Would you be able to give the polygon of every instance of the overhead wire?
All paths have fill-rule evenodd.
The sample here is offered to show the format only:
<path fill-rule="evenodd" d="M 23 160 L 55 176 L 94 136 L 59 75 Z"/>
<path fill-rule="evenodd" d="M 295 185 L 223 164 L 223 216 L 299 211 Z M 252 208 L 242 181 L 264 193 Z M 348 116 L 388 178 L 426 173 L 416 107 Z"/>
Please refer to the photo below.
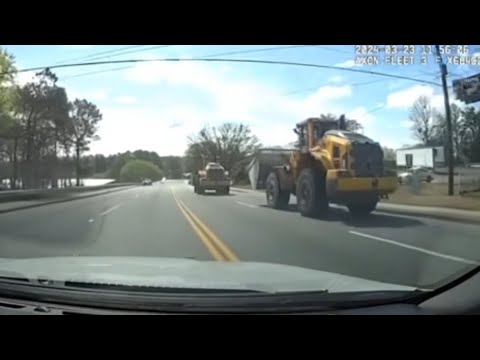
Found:
<path fill-rule="evenodd" d="M 106 58 L 111 58 L 111 57 L 140 52 L 150 50 L 169 47 L 175 45 L 159 45 L 148 47 L 143 49 L 139 49 L 126 51 L 124 50 L 141 47 L 143 47 L 146 45 L 142 45 L 138 46 L 130 46 L 122 48 L 123 50 L 119 49 L 101 52 L 86 57 L 87 59 L 92 60 L 98 60 Z M 123 66 L 125 67 L 120 67 L 109 69 L 102 70 L 91 72 L 76 74 L 69 76 L 63 77 L 60 79 L 64 80 L 84 76 L 97 74 L 115 71 L 124 70 L 134 66 Z M 108 53 L 110 55 L 104 55 Z M 110 52 L 115 52 L 113 54 Z"/>
<path fill-rule="evenodd" d="M 243 50 L 233 52 L 213 54 L 197 58 L 168 58 L 146 59 L 133 59 L 100 61 L 94 61 L 54 65 L 48 66 L 34 67 L 17 70 L 17 72 L 25 72 L 42 70 L 46 68 L 50 69 L 91 66 L 113 64 L 164 62 L 221 62 L 248 63 L 305 67 L 326 69 L 359 73 L 411 81 L 436 86 L 441 86 L 441 84 L 431 81 L 400 75 L 384 73 L 377 71 L 358 69 L 327 65 L 307 63 L 283 61 L 244 59 L 222 59 L 212 58 L 215 56 L 219 56 L 277 50 L 291 48 L 301 47 L 305 45 L 295 45 L 297 46 Z M 117 56 L 134 52 L 150 50 L 156 48 L 168 47 L 170 45 L 164 45 L 160 46 L 155 46 L 139 50 L 118 52 L 114 55 L 98 54 L 94 56 L 92 60 L 99 60 L 106 57 Z M 131 65 L 122 67 L 72 75 L 65 78 L 72 78 L 131 68 Z M 384 78 L 370 81 L 353 84 L 350 86 L 358 86 L 371 84 L 386 81 Z M 383 104 L 367 111 L 361 116 L 368 114 L 384 109 L 387 104 Z M 290 94 L 297 93 L 301 91 L 297 90 L 289 93 Z M 432 75 L 423 73 L 418 75 Z M 5 71 L 3 74 L 9 73 Z"/>
<path fill-rule="evenodd" d="M 322 84 L 307 88 L 300 89 L 289 92 L 284 95 L 291 95 L 299 93 L 304 93 L 316 90 L 321 87 L 324 86 L 330 85 L 332 84 L 331 80 L 330 82 L 326 82 Z M 345 82 L 342 84 L 344 85 L 354 86 L 352 87 L 367 85 L 388 81 L 390 79 L 378 79 L 374 80 L 357 83 L 352 84 Z M 436 74 L 434 73 L 430 73 L 422 72 L 418 74 L 413 75 L 416 76 L 432 76 Z"/>
<path fill-rule="evenodd" d="M 97 56 L 109 54 L 113 54 L 117 52 L 121 52 L 130 49 L 142 47 L 147 46 L 145 45 L 134 45 L 132 46 L 127 46 L 120 48 L 107 50 L 94 53 L 87 55 L 82 56 L 80 57 L 72 58 L 62 61 L 61 61 L 56 64 L 62 64 L 67 63 L 73 61 L 84 61 L 89 59 L 94 58 Z"/>
<path fill-rule="evenodd" d="M 76 67 L 84 67 L 111 64 L 143 63 L 164 62 L 218 62 L 241 63 L 245 63 L 271 65 L 296 66 L 298 67 L 317 68 L 367 74 L 386 77 L 406 80 L 437 86 L 441 86 L 441 84 L 434 82 L 406 76 L 394 74 L 390 74 L 377 71 L 350 68 L 328 65 L 296 62 L 267 60 L 239 59 L 225 58 L 221 59 L 213 58 L 189 58 L 185 59 L 179 58 L 159 58 L 155 59 L 134 59 L 84 62 L 47 66 L 33 67 L 17 70 L 17 72 L 21 72 L 38 71 L 47 68 L 52 69 Z M 5 72 L 2 74 L 7 74 L 10 72 Z"/>
<path fill-rule="evenodd" d="M 108 69 L 90 72 L 82 73 L 64 77 L 61 78 L 62 81 L 74 78 L 92 75 L 110 72 L 118 71 L 123 70 L 129 69 L 133 66 L 122 66 L 124 67 L 119 67 Z"/>
<path fill-rule="evenodd" d="M 212 54 L 210 55 L 200 56 L 200 58 L 210 58 L 220 56 L 225 56 L 242 54 L 253 53 L 284 50 L 304 47 L 308 47 L 317 46 L 315 45 L 293 45 L 291 46 L 281 46 L 264 48 L 256 49 L 252 49 L 242 50 L 227 52 Z"/>
<path fill-rule="evenodd" d="M 152 46 L 136 50 L 129 50 L 114 54 L 115 55 L 110 55 L 96 56 L 91 59 L 92 60 L 99 60 L 112 57 L 113 56 L 119 56 L 134 53 L 142 52 L 151 50 L 167 48 L 175 45 L 154 45 L 156 46 Z"/>
<path fill-rule="evenodd" d="M 314 45 L 318 48 L 324 50 L 335 52 L 347 54 L 353 54 L 353 52 L 350 52 L 346 50 L 340 49 L 329 47 L 322 45 Z"/>
<path fill-rule="evenodd" d="M 323 86 L 331 85 L 333 83 L 331 82 L 327 82 L 316 86 L 302 89 L 295 90 L 287 93 L 284 95 L 292 95 L 300 93 L 304 93 L 316 90 Z M 375 80 L 353 84 L 343 83 L 343 85 L 356 86 L 367 85 L 380 82 L 388 81 L 388 79 L 379 79 Z"/>
<path fill-rule="evenodd" d="M 292 46 L 281 46 L 265 48 L 255 49 L 240 50 L 231 52 L 215 53 L 209 55 L 201 56 L 201 58 L 207 58 L 219 56 L 225 56 L 227 55 L 242 54 L 260 52 L 276 51 L 310 46 L 316 46 L 314 45 L 296 45 Z M 133 68 L 133 64 L 132 66 L 122 67 L 102 70 L 97 72 L 92 72 L 76 74 L 71 76 L 63 77 L 62 76 L 62 80 L 73 78 L 95 74 L 111 72 L 122 70 L 130 68 Z"/>

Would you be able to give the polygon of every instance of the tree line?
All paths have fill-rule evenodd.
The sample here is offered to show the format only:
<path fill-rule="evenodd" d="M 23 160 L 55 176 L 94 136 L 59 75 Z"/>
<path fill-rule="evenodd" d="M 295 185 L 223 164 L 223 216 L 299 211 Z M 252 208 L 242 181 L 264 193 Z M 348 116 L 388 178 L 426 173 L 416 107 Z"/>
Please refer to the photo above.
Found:
<path fill-rule="evenodd" d="M 452 102 L 451 107 L 452 133 L 454 157 L 456 164 L 467 164 L 471 162 L 480 162 L 480 111 L 473 106 L 461 107 Z M 444 114 L 439 112 L 434 109 L 429 98 L 421 95 L 414 103 L 410 110 L 409 118 L 411 125 L 412 134 L 420 143 L 420 145 L 431 146 L 447 146 L 447 132 L 446 119 Z"/>
<path fill-rule="evenodd" d="M 183 157 L 179 156 L 159 156 L 157 152 L 142 150 L 128 151 L 107 156 L 100 154 L 83 156 L 81 160 L 82 177 L 107 178 L 122 181 L 124 180 L 121 175 L 123 167 L 131 161 L 138 160 L 150 163 L 157 167 L 161 175 L 171 179 L 182 179 L 184 171 L 184 164 Z"/>
<path fill-rule="evenodd" d="M 66 89 L 58 85 L 58 77 L 48 68 L 35 74 L 33 80 L 21 86 L 15 83 L 15 69 L 14 58 L 0 47 L 0 164 L 0 177 L 9 179 L 11 189 L 21 188 L 58 187 L 60 178 L 65 182 L 75 175 L 76 185 L 80 186 L 81 167 L 81 158 L 83 153 L 88 150 L 91 142 L 98 139 L 98 125 L 102 118 L 102 114 L 97 105 L 85 99 L 68 100 Z"/>

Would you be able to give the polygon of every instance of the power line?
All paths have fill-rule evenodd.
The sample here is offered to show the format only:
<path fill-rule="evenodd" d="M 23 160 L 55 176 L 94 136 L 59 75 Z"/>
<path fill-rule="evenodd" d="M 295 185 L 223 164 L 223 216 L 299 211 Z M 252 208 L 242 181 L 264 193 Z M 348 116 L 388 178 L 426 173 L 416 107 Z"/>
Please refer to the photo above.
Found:
<path fill-rule="evenodd" d="M 134 50 L 124 51 L 120 53 L 117 53 L 113 55 L 97 56 L 96 56 L 89 60 L 98 60 L 107 58 L 111 58 L 113 56 L 119 56 L 128 54 L 141 52 L 151 50 L 165 48 L 170 47 L 175 45 L 155 45 L 157 46 L 152 46 L 145 48 L 137 50 Z"/>
<path fill-rule="evenodd" d="M 130 46 L 119 49 L 115 49 L 107 51 L 100 52 L 96 54 L 92 54 L 86 57 L 80 58 L 85 61 L 86 60 L 99 60 L 107 58 L 110 58 L 114 56 L 118 56 L 150 50 L 168 47 L 174 45 L 158 45 L 149 47 L 142 49 L 128 50 L 127 52 L 126 50 L 140 47 L 144 47 L 146 45 L 136 45 L 134 46 Z M 76 74 L 62 78 L 62 80 L 79 77 L 83 76 L 96 74 L 113 71 L 121 70 L 130 68 L 133 66 L 124 67 L 102 70 L 100 71 Z M 110 55 L 104 55 L 108 53 Z"/>
<path fill-rule="evenodd" d="M 218 56 L 225 56 L 243 54 L 250 53 L 263 52 L 274 51 L 290 49 L 297 48 L 315 46 L 317 45 L 294 45 L 292 46 L 281 46 L 265 48 L 255 49 L 241 50 L 229 52 L 220 53 L 209 55 L 204 56 L 200 56 L 200 58 L 210 58 Z"/>
<path fill-rule="evenodd" d="M 351 52 L 345 50 L 329 47 L 321 45 L 314 45 L 317 47 L 323 50 L 325 50 L 335 52 L 347 54 L 352 55 L 353 53 L 353 51 Z"/>
<path fill-rule="evenodd" d="M 386 108 L 387 104 L 383 104 L 381 105 L 376 107 L 372 109 L 366 111 L 363 115 L 371 114 L 372 113 L 383 109 Z"/>
<path fill-rule="evenodd" d="M 120 67 L 102 70 L 92 72 L 82 73 L 70 76 L 64 77 L 61 78 L 62 81 L 69 79 L 86 76 L 91 75 L 104 73 L 117 71 L 132 68 L 132 66 L 122 66 L 124 67 Z"/>
<path fill-rule="evenodd" d="M 291 95 L 299 93 L 303 93 L 313 91 L 323 86 L 327 86 L 332 84 L 332 82 L 327 82 L 316 86 L 304 89 L 295 90 L 287 93 L 284 95 Z M 343 84 L 343 85 L 347 85 L 355 87 L 355 86 L 359 86 L 368 85 L 376 83 L 388 81 L 388 79 L 378 79 L 376 80 L 369 81 L 357 83 L 352 84 L 344 83 Z M 431 76 L 436 73 L 430 73 L 428 74 L 424 72 L 420 73 L 422 74 L 417 74 L 413 76 Z"/>
<path fill-rule="evenodd" d="M 232 52 L 220 53 L 210 54 L 212 55 L 201 56 L 201 58 L 208 58 L 212 57 L 229 55 L 250 53 L 259 52 L 273 51 L 289 49 L 303 47 L 312 45 L 296 45 L 294 46 L 283 46 L 255 49 L 241 50 Z M 103 70 L 96 72 L 81 73 L 61 79 L 63 80 L 67 79 L 95 74 L 110 72 L 131 68 L 134 66 L 123 67 Z"/>
<path fill-rule="evenodd" d="M 413 78 L 406 76 L 384 73 L 376 71 L 349 68 L 318 64 L 282 61 L 264 60 L 242 59 L 223 59 L 201 58 L 191 58 L 187 59 L 177 58 L 160 58 L 156 59 L 137 59 L 121 60 L 99 61 L 64 64 L 29 68 L 17 70 L 17 72 L 40 71 L 46 68 L 52 69 L 61 68 L 77 67 L 102 65 L 111 64 L 138 63 L 159 62 L 220 62 L 243 63 L 293 66 L 315 68 L 327 69 L 367 74 L 406 80 L 438 86 L 442 86 L 440 84 L 430 81 Z M 9 74 L 9 72 L 5 72 L 1 74 Z"/>
<path fill-rule="evenodd" d="M 74 58 L 58 62 L 57 64 L 62 64 L 67 63 L 71 61 L 84 61 L 89 59 L 93 57 L 93 58 L 100 55 L 110 54 L 112 53 L 124 51 L 128 49 L 136 48 L 146 46 L 144 45 L 134 45 L 132 46 L 128 46 L 117 49 L 112 49 L 104 51 L 98 52 L 92 54 Z"/>

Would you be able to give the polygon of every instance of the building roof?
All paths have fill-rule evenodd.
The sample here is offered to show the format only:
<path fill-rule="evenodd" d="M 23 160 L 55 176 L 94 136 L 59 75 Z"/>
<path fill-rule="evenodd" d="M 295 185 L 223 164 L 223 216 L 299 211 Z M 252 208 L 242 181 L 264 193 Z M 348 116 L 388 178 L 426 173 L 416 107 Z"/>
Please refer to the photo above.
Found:
<path fill-rule="evenodd" d="M 440 148 L 438 147 L 443 148 L 443 146 L 431 146 L 417 145 L 413 145 L 415 146 L 410 146 L 397 149 L 396 151 L 408 150 L 421 149 L 427 149 Z"/>

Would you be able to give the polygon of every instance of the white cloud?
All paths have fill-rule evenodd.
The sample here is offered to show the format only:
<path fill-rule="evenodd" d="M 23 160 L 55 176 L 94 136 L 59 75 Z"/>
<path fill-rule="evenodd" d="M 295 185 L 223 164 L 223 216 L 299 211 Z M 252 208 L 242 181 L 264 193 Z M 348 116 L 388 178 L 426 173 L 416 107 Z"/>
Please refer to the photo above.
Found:
<path fill-rule="evenodd" d="M 352 92 L 350 85 L 338 86 L 331 85 L 320 87 L 308 96 L 300 99 L 295 99 L 285 96 L 280 89 L 252 79 L 236 78 L 227 73 L 215 71 L 214 67 L 206 64 L 189 62 L 183 63 L 147 63 L 139 64 L 134 68 L 126 72 L 127 79 L 133 82 L 150 85 L 164 84 L 162 85 L 185 86 L 198 90 L 211 97 L 215 115 L 220 118 L 232 117 L 232 114 L 247 121 L 259 121 L 276 118 L 269 116 L 259 117 L 259 115 L 275 114 L 284 118 L 289 115 L 312 116 L 322 110 L 322 105 L 340 98 L 350 96 Z"/>
<path fill-rule="evenodd" d="M 102 101 L 108 98 L 109 94 L 109 90 L 103 89 L 96 89 L 98 90 L 94 90 L 88 93 L 87 98 L 88 99 L 99 101 Z"/>
<path fill-rule="evenodd" d="M 158 102 L 143 106 L 137 104 L 110 106 L 106 108 L 100 106 L 104 115 L 100 128 L 101 141 L 91 145 L 92 152 L 102 152 L 107 154 L 138 148 L 155 151 L 162 155 L 174 154 L 182 155 L 187 147 L 187 136 L 194 133 L 207 124 L 213 125 L 228 121 L 233 121 L 247 123 L 265 146 L 285 145 L 296 139 L 292 129 L 296 123 L 308 117 L 317 116 L 321 113 L 345 114 L 361 122 L 365 128 L 365 133 L 374 138 L 380 135 L 375 126 L 375 117 L 364 107 L 349 108 L 344 101 L 352 96 L 352 88 L 347 85 L 333 84 L 321 87 L 305 96 L 288 96 L 284 94 L 285 89 L 275 84 L 269 84 L 249 76 L 244 72 L 235 71 L 231 68 L 227 71 L 211 64 L 189 62 L 177 63 L 143 63 L 123 72 L 125 79 L 144 90 L 164 88 L 165 96 Z M 184 98 L 177 96 L 178 92 L 188 94 Z M 191 98 L 192 92 L 199 95 Z"/>
<path fill-rule="evenodd" d="M 133 104 L 137 103 L 137 98 L 133 96 L 129 96 L 127 95 L 125 96 L 120 96 L 116 98 L 116 100 L 118 103 L 125 104 Z"/>
<path fill-rule="evenodd" d="M 339 63 L 334 66 L 340 67 L 344 67 L 349 68 L 354 67 L 359 65 L 356 65 L 354 60 L 352 59 Z"/>
<path fill-rule="evenodd" d="M 333 76 L 328 79 L 328 82 L 333 83 L 340 83 L 344 81 L 344 77 L 343 77 L 340 75 L 335 75 L 337 76 Z"/>
<path fill-rule="evenodd" d="M 83 50 L 90 49 L 94 47 L 94 45 L 64 45 L 64 47 L 77 50 Z"/>
<path fill-rule="evenodd" d="M 394 81 L 389 81 L 387 86 L 388 90 L 396 90 L 405 86 L 405 81 L 403 80 L 392 80 Z"/>
<path fill-rule="evenodd" d="M 365 126 L 373 122 L 375 116 L 371 114 L 368 109 L 362 106 L 354 108 L 345 114 L 347 118 L 355 119 Z"/>
<path fill-rule="evenodd" d="M 79 99 L 85 99 L 93 102 L 98 101 L 102 101 L 106 100 L 109 96 L 111 90 L 105 89 L 101 89 L 79 90 L 71 87 L 67 87 L 67 95 L 70 100 Z"/>
<path fill-rule="evenodd" d="M 131 150 L 141 149 L 155 151 L 162 155 L 182 155 L 186 149 L 188 133 L 180 126 L 172 127 L 173 124 L 185 123 L 190 132 L 199 129 L 194 125 L 200 123 L 197 112 L 193 109 L 188 109 L 178 105 L 174 105 L 168 109 L 158 109 L 154 107 L 131 106 L 125 107 L 111 107 L 105 106 L 101 107 L 103 118 L 99 126 L 99 135 L 101 140 L 91 144 L 91 153 L 98 153 L 109 154 Z"/>
<path fill-rule="evenodd" d="M 29 72 L 21 72 L 16 74 L 15 79 L 15 83 L 20 86 L 23 86 L 29 82 L 33 82 L 35 76 L 35 72 Z"/>
<path fill-rule="evenodd" d="M 387 96 L 387 108 L 394 108 L 407 109 L 412 106 L 415 101 L 421 96 L 425 96 L 431 98 L 434 94 L 434 90 L 431 86 L 419 85 L 414 85 L 412 87 L 392 93 Z"/>
<path fill-rule="evenodd" d="M 340 63 L 335 64 L 336 67 L 350 68 L 355 67 L 361 67 L 364 65 L 361 63 L 357 63 L 355 59 L 351 59 L 344 61 Z"/>
<path fill-rule="evenodd" d="M 376 138 L 374 139 L 377 141 L 383 146 L 394 149 L 397 149 L 401 147 L 404 143 L 404 141 L 400 138 L 384 133 L 382 133 Z"/>
<path fill-rule="evenodd" d="M 441 89 L 434 89 L 433 87 L 424 85 L 415 85 L 406 89 L 392 93 L 387 96 L 387 108 L 393 109 L 394 108 L 408 110 L 420 96 L 425 96 L 430 99 L 430 103 L 433 108 L 440 113 L 444 112 L 444 97 Z M 449 91 L 449 97 L 450 103 L 453 103 L 463 108 L 465 104 L 454 98 L 452 91 Z"/>

